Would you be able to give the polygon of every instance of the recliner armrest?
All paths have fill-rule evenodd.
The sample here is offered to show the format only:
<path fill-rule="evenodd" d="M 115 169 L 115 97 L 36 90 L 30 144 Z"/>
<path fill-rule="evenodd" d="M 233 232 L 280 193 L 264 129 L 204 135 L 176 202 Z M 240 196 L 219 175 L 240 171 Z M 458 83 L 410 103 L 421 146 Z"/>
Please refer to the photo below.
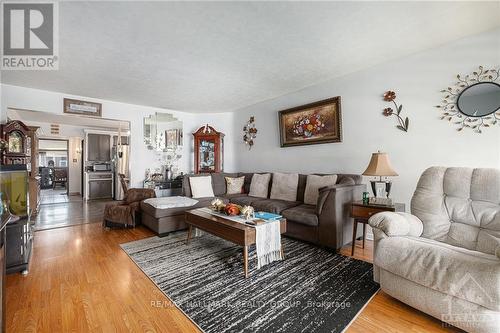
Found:
<path fill-rule="evenodd" d="M 409 213 L 397 212 L 380 212 L 371 217 L 368 222 L 372 228 L 382 231 L 385 235 L 390 237 L 399 236 L 413 236 L 420 237 L 423 231 L 423 223 L 419 218 Z"/>

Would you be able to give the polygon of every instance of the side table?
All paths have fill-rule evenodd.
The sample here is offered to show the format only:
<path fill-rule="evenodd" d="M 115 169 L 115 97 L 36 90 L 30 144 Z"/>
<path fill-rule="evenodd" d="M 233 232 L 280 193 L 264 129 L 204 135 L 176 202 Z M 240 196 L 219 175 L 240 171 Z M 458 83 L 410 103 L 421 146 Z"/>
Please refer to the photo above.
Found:
<path fill-rule="evenodd" d="M 365 204 L 361 201 L 356 201 L 351 203 L 351 217 L 354 218 L 353 229 L 353 235 L 351 255 L 354 255 L 355 244 L 357 231 L 357 226 L 359 222 L 363 224 L 362 248 L 364 249 L 365 245 L 366 230 L 366 226 L 368 223 L 369 218 L 377 213 L 386 211 L 395 212 L 405 212 L 405 204 L 401 203 L 395 203 L 392 205 L 368 204 Z"/>

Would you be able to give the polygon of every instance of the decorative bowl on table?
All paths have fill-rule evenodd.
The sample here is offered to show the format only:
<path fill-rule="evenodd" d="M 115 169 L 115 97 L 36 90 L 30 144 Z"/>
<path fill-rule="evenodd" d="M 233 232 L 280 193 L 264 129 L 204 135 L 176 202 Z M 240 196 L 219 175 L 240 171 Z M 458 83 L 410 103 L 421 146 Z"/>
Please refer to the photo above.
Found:
<path fill-rule="evenodd" d="M 216 199 L 212 200 L 210 207 L 211 211 L 222 213 L 231 216 L 235 216 L 240 215 L 241 211 L 241 206 L 234 204 L 230 203 L 228 204 L 224 204 L 222 200 L 216 198 Z"/>

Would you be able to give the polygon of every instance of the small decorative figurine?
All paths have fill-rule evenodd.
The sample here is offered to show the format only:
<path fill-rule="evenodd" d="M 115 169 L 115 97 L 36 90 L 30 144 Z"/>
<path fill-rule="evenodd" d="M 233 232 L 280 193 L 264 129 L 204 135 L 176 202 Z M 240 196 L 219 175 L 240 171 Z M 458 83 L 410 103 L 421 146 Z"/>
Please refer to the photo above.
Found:
<path fill-rule="evenodd" d="M 241 212 L 244 216 L 245 220 L 249 220 L 254 217 L 254 208 L 251 206 L 244 206 L 241 211 Z"/>

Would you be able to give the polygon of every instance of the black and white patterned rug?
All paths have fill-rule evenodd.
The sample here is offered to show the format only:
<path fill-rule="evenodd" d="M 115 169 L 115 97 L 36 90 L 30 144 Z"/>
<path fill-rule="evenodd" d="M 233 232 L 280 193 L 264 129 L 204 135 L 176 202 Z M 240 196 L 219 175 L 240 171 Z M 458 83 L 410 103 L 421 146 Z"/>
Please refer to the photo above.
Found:
<path fill-rule="evenodd" d="M 152 301 L 152 306 L 177 306 L 201 329 L 208 333 L 253 332 L 342 332 L 380 287 L 372 279 L 372 264 L 330 252 L 299 241 L 283 238 L 285 260 L 276 262 L 257 270 L 254 248 L 250 252 L 250 278 L 244 279 L 241 248 L 211 235 L 205 235 L 192 239 L 189 245 L 185 245 L 185 233 L 176 233 L 163 238 L 153 237 L 120 245 L 123 249 L 155 284 L 162 290 L 173 303 L 167 305 Z"/>

